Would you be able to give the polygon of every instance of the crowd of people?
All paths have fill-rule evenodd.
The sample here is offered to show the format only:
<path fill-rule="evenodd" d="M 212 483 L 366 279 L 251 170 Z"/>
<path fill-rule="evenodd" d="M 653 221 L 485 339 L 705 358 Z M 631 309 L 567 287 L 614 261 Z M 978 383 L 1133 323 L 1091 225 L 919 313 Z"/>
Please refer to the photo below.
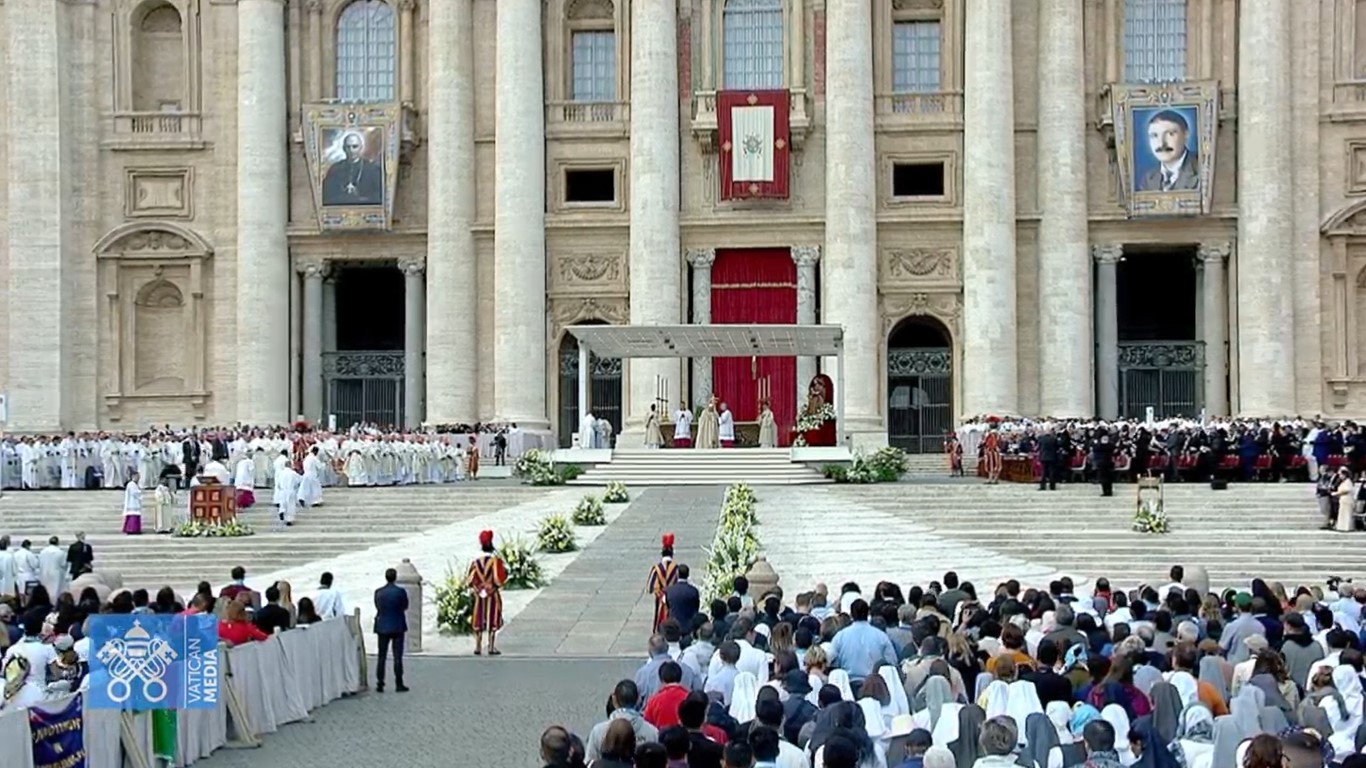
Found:
<path fill-rule="evenodd" d="M 477 478 L 480 457 L 500 465 L 530 448 L 540 447 L 539 437 L 524 433 L 514 424 L 454 425 L 407 431 L 363 423 L 343 432 L 331 432 L 300 423 L 288 426 L 260 427 L 242 426 L 184 430 L 163 427 L 140 433 L 69 433 L 65 435 L 0 437 L 0 488 L 33 490 L 54 489 L 123 489 L 131 479 L 144 489 L 155 489 L 162 477 L 191 478 L 212 459 L 235 469 L 246 458 L 254 465 L 252 484 L 255 488 L 271 488 L 275 481 L 273 463 L 281 454 L 290 457 L 296 472 L 302 472 L 304 459 L 315 447 L 322 464 L 321 485 L 379 486 L 445 483 Z"/>
<path fill-rule="evenodd" d="M 612 688 L 603 719 L 583 739 L 560 725 L 544 731 L 539 754 L 547 768 L 589 765 L 604 768 L 1046 768 L 1310 768 L 1366 766 L 1363 688 L 1366 590 L 1333 580 L 1323 588 L 1252 581 L 1247 590 L 1210 591 L 1204 571 L 1176 566 L 1167 584 L 1147 585 L 1125 592 L 1098 578 L 1089 594 L 1079 596 L 1068 578 L 1034 590 L 1011 580 L 982 593 L 953 573 L 922 587 L 880 582 L 869 594 L 852 582 L 831 593 L 823 583 L 790 598 L 777 586 L 753 601 L 743 577 L 732 595 L 700 609 L 670 603 L 667 617 L 648 641 L 648 662 Z"/>

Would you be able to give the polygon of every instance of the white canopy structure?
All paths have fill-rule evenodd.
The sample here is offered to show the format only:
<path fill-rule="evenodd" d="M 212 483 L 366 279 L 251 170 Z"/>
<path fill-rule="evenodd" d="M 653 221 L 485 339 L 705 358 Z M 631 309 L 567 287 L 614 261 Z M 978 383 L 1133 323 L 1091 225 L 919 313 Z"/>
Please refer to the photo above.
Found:
<path fill-rule="evenodd" d="M 603 325 L 573 326 L 566 329 L 577 339 L 580 358 L 579 371 L 588 371 L 592 353 L 602 358 L 705 358 L 728 357 L 835 357 L 837 361 L 835 399 L 837 445 L 844 445 L 844 387 L 837 385 L 844 381 L 843 327 L 836 325 L 737 325 L 682 325 L 660 326 Z M 589 376 L 580 375 L 578 383 L 578 414 L 581 422 L 587 413 Z"/>

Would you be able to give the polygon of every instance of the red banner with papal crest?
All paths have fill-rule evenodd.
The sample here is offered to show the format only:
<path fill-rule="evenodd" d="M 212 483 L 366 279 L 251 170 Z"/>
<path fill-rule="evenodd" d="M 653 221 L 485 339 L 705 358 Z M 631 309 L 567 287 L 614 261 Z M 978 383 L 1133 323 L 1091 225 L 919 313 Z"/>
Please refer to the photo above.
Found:
<path fill-rule="evenodd" d="M 716 99 L 721 187 L 721 200 L 762 198 L 785 199 L 789 197 L 791 157 L 791 143 L 789 119 L 790 97 L 787 90 L 718 92 Z"/>

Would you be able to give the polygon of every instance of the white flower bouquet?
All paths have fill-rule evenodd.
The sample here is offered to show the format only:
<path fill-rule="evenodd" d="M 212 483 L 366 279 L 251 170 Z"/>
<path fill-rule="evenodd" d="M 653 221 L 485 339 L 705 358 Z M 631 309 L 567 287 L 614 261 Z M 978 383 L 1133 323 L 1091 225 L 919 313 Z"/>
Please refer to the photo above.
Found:
<path fill-rule="evenodd" d="M 603 501 L 592 495 L 586 495 L 580 500 L 571 513 L 572 522 L 576 525 L 587 526 L 601 526 L 606 524 Z"/>

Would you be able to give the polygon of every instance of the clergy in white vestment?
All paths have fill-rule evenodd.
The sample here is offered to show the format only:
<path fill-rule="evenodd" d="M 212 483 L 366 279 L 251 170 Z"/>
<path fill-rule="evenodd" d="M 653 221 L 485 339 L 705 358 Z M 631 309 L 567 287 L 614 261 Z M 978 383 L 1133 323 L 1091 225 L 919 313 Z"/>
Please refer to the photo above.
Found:
<path fill-rule="evenodd" d="M 61 489 L 76 489 L 80 487 L 77 456 L 78 443 L 73 432 L 68 434 L 59 444 L 59 450 L 61 465 Z M 55 599 L 56 593 L 51 595 Z"/>
<path fill-rule="evenodd" d="M 735 430 L 733 414 L 728 409 L 726 403 L 721 403 L 718 416 L 719 438 L 721 447 L 726 448 L 734 447 L 735 441 Z"/>
<path fill-rule="evenodd" d="M 366 445 L 363 441 L 349 440 L 342 445 L 347 456 L 343 470 L 346 476 L 347 484 L 353 487 L 366 486 L 370 484 L 370 479 L 365 455 Z"/>
<path fill-rule="evenodd" d="M 0 536 L 0 596 L 14 597 L 20 593 L 20 585 L 17 580 L 16 561 L 16 554 L 11 548 L 11 540 L 8 535 Z"/>
<path fill-rule="evenodd" d="M 307 508 L 319 506 L 322 502 L 322 487 L 321 483 L 322 463 L 318 456 L 319 451 L 317 446 L 313 446 L 303 460 L 303 473 L 298 485 L 297 500 L 302 507 Z"/>
<path fill-rule="evenodd" d="M 759 419 L 758 445 L 762 448 L 773 448 L 777 446 L 777 432 L 776 421 L 767 400 L 762 403 Z"/>
<path fill-rule="evenodd" d="M 659 415 L 655 404 L 651 404 L 649 413 L 647 416 L 645 430 L 645 444 L 646 448 L 657 449 L 661 447 L 663 443 L 662 433 L 660 427 Z"/>
<path fill-rule="evenodd" d="M 32 551 L 32 542 L 25 539 L 18 550 L 14 552 L 17 585 L 21 594 L 26 595 L 39 583 L 40 561 L 37 553 Z"/>
<path fill-rule="evenodd" d="M 674 417 L 675 421 L 673 439 L 674 448 L 683 448 L 690 447 L 692 442 L 691 431 L 693 416 L 691 411 L 684 403 L 676 413 Z"/>
<path fill-rule="evenodd" d="M 580 448 L 587 449 L 597 448 L 598 435 L 596 427 L 596 420 L 590 412 L 585 414 L 581 421 L 580 436 Z"/>
<path fill-rule="evenodd" d="M 135 471 L 132 477 L 125 486 L 123 505 L 123 533 L 129 535 L 136 535 L 142 533 L 142 490 L 138 484 L 137 475 Z"/>
<path fill-rule="evenodd" d="M 269 454 L 266 449 L 266 441 L 262 438 L 256 438 L 251 443 L 251 453 L 255 469 L 255 478 L 261 487 L 269 487 L 273 481 L 274 474 Z"/>
<path fill-rule="evenodd" d="M 275 486 L 273 499 L 278 509 L 278 520 L 288 526 L 294 523 L 297 507 L 300 476 L 293 468 L 291 464 L 286 461 L 281 465 L 275 477 Z"/>
<path fill-rule="evenodd" d="M 175 504 L 174 493 L 170 486 L 172 481 L 168 478 L 163 478 L 155 488 L 153 498 L 155 532 L 159 534 L 171 533 L 173 521 L 171 515 L 171 511 Z"/>
<path fill-rule="evenodd" d="M 39 446 L 25 438 L 25 442 L 20 445 L 19 450 L 21 461 L 22 488 L 32 490 L 40 488 L 39 465 L 42 450 Z"/>
<path fill-rule="evenodd" d="M 714 395 L 699 416 L 696 442 L 694 447 L 698 449 L 715 449 L 720 447 L 719 434 L 719 418 L 717 409 L 719 401 Z"/>
<path fill-rule="evenodd" d="M 223 463 L 216 459 L 210 459 L 199 472 L 200 475 L 208 476 L 214 478 L 218 484 L 226 486 L 234 481 L 233 475 Z"/>
<path fill-rule="evenodd" d="M 256 466 L 252 458 L 245 455 L 236 463 L 234 483 L 236 499 L 236 509 L 241 510 L 250 509 L 255 503 L 254 491 Z"/>
<path fill-rule="evenodd" d="M 42 549 L 39 554 L 39 579 L 53 601 L 62 593 L 65 587 L 65 580 L 67 568 L 66 551 L 59 547 L 59 540 L 58 536 L 52 536 L 47 546 Z"/>
<path fill-rule="evenodd" d="M 104 484 L 106 488 L 117 488 L 125 485 L 123 466 L 122 447 L 121 442 L 111 437 L 102 442 L 100 448 L 100 456 L 104 478 Z"/>

